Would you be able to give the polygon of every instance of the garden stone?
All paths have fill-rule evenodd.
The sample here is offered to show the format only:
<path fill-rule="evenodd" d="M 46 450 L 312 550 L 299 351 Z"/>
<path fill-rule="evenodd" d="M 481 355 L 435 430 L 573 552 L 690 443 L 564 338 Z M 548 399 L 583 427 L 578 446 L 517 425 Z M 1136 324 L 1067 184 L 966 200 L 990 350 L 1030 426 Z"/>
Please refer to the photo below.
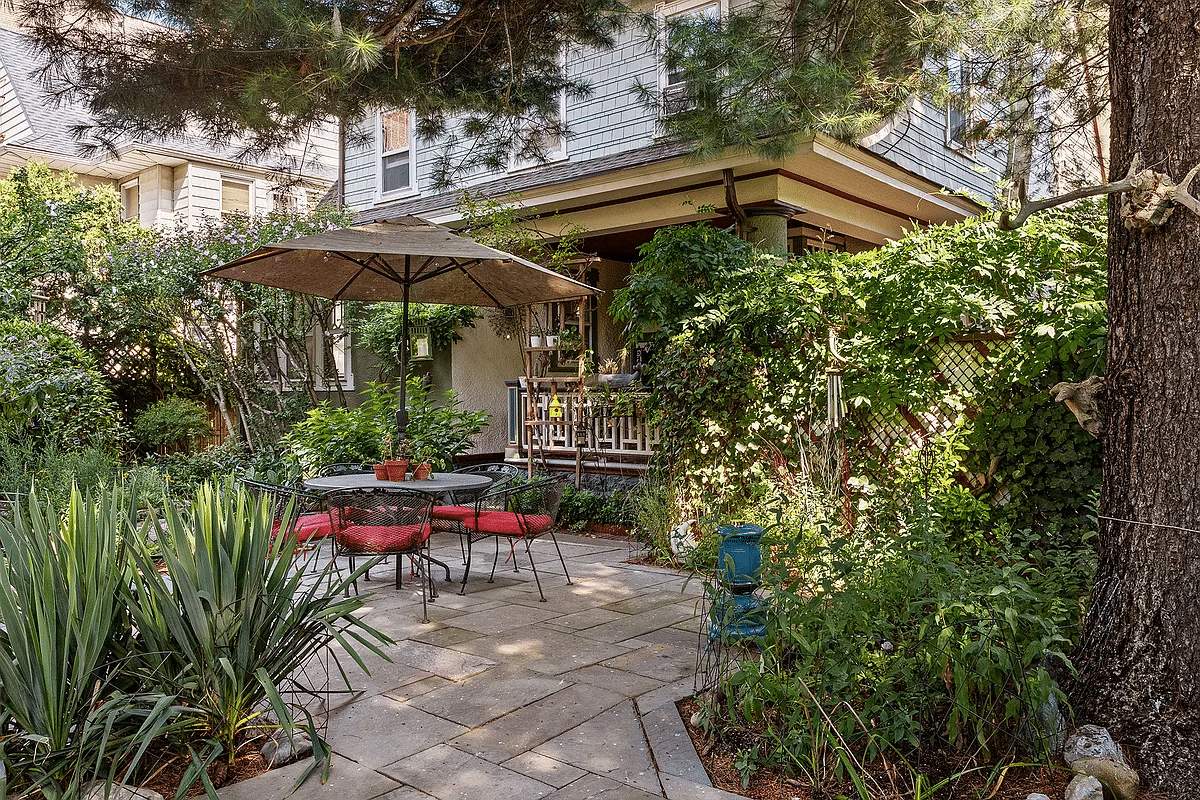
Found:
<path fill-rule="evenodd" d="M 1140 783 L 1138 774 L 1126 764 L 1117 762 L 1110 759 L 1085 757 L 1077 759 L 1071 764 L 1071 769 L 1083 775 L 1095 777 L 1108 787 L 1115 800 L 1132 800 L 1136 797 Z"/>
<path fill-rule="evenodd" d="M 1103 800 L 1103 788 L 1101 783 L 1096 777 L 1085 775 L 1076 775 L 1067 786 L 1064 796 L 1064 800 Z"/>
<path fill-rule="evenodd" d="M 268 767 L 272 768 L 290 763 L 311 754 L 313 750 L 313 746 L 308 734 L 301 731 L 295 731 L 293 736 L 289 738 L 285 730 L 278 730 L 268 738 L 260 752 Z"/>
<path fill-rule="evenodd" d="M 1076 728 L 1068 738 L 1063 750 L 1063 760 L 1070 767 L 1080 758 L 1094 758 L 1109 759 L 1120 764 L 1127 765 L 1126 759 L 1106 728 L 1094 725 L 1084 725 Z"/>
<path fill-rule="evenodd" d="M 97 781 L 90 784 L 87 790 L 82 796 L 81 800 L 164 800 L 163 795 L 151 789 L 126 785 L 119 783 L 113 783 L 106 794 L 106 787 L 104 781 Z"/>
<path fill-rule="evenodd" d="M 1051 758 L 1063 748 L 1068 725 L 1060 707 L 1057 694 L 1052 693 L 1047 700 L 1022 718 L 1017 734 L 1017 742 L 1022 752 L 1039 759 L 1044 756 Z"/>
<path fill-rule="evenodd" d="M 1046 794 L 1040 793 L 1032 793 L 1027 796 L 1026 800 L 1051 800 Z"/>

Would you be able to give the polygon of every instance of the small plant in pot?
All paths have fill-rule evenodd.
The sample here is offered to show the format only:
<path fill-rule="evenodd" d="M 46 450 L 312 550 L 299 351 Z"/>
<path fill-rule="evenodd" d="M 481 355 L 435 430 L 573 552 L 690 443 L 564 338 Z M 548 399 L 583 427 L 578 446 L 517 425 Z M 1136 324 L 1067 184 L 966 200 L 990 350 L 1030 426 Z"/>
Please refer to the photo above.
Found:
<path fill-rule="evenodd" d="M 418 447 L 414 449 L 412 459 L 414 464 L 412 476 L 414 480 L 424 480 L 429 479 L 432 473 L 432 462 L 436 456 L 436 451 L 428 447 Z"/>
<path fill-rule="evenodd" d="M 413 446 L 410 440 L 402 437 L 395 445 L 394 456 L 386 462 L 387 480 L 397 482 L 405 480 L 406 475 L 413 451 Z"/>

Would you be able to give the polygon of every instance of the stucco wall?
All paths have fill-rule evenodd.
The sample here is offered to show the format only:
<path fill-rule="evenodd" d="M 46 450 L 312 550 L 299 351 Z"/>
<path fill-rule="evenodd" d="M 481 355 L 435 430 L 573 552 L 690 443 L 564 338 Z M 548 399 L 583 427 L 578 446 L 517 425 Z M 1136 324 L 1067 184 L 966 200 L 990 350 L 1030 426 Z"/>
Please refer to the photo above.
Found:
<path fill-rule="evenodd" d="M 503 339 L 495 335 L 486 321 L 480 321 L 475 329 L 461 329 L 462 340 L 454 345 L 451 366 L 451 378 L 454 388 L 458 391 L 464 408 L 472 410 L 485 410 L 492 416 L 489 425 L 477 439 L 473 452 L 501 452 L 507 443 L 507 393 L 505 382 L 523 374 L 522 355 L 515 340 Z"/>

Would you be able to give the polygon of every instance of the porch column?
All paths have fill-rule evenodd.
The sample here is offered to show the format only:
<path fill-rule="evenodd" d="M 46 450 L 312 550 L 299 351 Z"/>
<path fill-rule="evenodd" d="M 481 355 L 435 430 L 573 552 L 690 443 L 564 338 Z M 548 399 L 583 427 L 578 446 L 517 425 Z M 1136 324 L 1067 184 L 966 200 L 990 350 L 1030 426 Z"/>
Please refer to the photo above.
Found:
<path fill-rule="evenodd" d="M 805 209 L 791 204 L 776 200 L 747 204 L 744 209 L 749 222 L 754 229 L 750 236 L 750 242 L 765 251 L 780 254 L 786 254 L 788 249 L 787 241 L 788 221 L 797 214 L 804 213 Z"/>

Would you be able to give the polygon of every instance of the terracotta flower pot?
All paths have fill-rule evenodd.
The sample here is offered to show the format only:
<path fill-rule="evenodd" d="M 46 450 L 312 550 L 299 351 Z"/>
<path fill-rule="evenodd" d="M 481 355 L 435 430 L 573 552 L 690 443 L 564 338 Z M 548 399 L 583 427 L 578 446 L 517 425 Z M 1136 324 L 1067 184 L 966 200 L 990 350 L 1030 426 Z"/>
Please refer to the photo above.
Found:
<path fill-rule="evenodd" d="M 385 481 L 389 479 L 387 463 L 383 463 L 381 464 L 374 464 L 373 469 L 376 479 L 381 481 Z"/>
<path fill-rule="evenodd" d="M 428 463 L 423 463 L 414 467 L 413 472 L 413 480 L 425 480 L 429 478 L 432 472 L 432 466 Z"/>
<path fill-rule="evenodd" d="M 386 462 L 388 480 L 394 482 L 405 481 L 409 461 L 405 460 L 393 460 Z"/>

